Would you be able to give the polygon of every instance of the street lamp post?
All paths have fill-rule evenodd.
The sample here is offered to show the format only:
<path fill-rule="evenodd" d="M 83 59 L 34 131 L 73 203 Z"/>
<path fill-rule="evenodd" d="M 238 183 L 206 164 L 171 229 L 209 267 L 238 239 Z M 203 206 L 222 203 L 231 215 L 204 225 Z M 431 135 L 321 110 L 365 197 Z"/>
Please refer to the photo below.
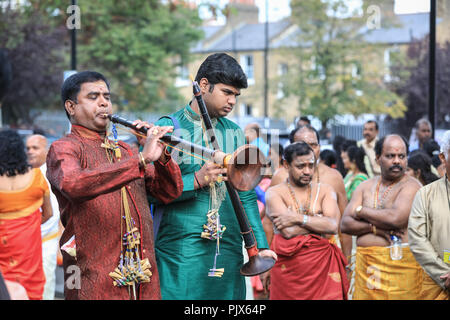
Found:
<path fill-rule="evenodd" d="M 269 35 L 268 28 L 269 30 L 268 11 L 268 0 L 266 0 L 265 3 L 265 37 L 264 58 L 264 118 L 265 122 L 264 125 L 267 126 L 268 118 L 268 62 L 269 40 Z"/>
<path fill-rule="evenodd" d="M 76 63 L 77 65 L 76 56 L 76 28 L 72 28 L 71 31 L 71 70 L 76 70 Z M 72 0 L 71 2 L 72 6 L 75 6 L 76 4 L 76 0 Z"/>
<path fill-rule="evenodd" d="M 436 23 L 436 0 L 430 0 L 430 6 L 429 23 L 430 27 L 429 46 L 429 110 L 428 114 L 432 127 L 432 138 L 435 139 L 435 119 L 436 97 L 436 90 L 435 86 L 436 82 Z"/>

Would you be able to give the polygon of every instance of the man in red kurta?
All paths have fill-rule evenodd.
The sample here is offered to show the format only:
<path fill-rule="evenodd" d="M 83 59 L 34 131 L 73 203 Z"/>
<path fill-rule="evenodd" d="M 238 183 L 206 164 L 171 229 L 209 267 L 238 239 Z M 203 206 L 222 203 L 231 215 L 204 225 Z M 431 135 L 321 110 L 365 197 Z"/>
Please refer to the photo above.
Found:
<path fill-rule="evenodd" d="M 62 89 L 62 99 L 68 116 L 72 124 L 71 133 L 52 144 L 47 159 L 47 176 L 59 203 L 62 223 L 65 228 L 60 241 L 61 246 L 68 245 L 76 250 L 62 250 L 65 275 L 65 299 L 161 299 L 159 280 L 154 252 L 153 233 L 153 223 L 148 205 L 146 191 L 166 204 L 181 195 L 183 187 L 179 167 L 164 151 L 158 139 L 173 128 L 167 127 L 153 127 L 149 132 L 147 138 L 139 141 L 145 145 L 142 154 L 119 140 L 120 157 L 114 150 L 114 143 L 105 137 L 109 121 L 105 115 L 112 112 L 108 84 L 105 78 L 99 73 L 87 71 L 70 76 L 64 83 Z M 132 222 L 139 232 L 140 240 L 138 247 L 139 255 L 142 260 L 149 259 L 151 275 L 150 282 L 138 283 L 135 288 L 135 296 L 130 286 L 115 286 L 109 274 L 117 268 L 122 248 L 122 236 L 126 231 L 121 193 L 121 187 L 125 187 Z M 151 125 L 137 121 L 138 127 Z"/>

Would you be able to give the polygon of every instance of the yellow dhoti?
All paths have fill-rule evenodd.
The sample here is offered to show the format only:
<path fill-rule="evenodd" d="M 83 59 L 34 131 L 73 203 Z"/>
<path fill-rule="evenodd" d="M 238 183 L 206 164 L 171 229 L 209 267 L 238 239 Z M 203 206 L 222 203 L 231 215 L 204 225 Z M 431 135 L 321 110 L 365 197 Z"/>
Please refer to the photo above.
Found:
<path fill-rule="evenodd" d="M 355 289 L 353 295 L 353 300 L 427 300 L 445 296 L 445 292 L 441 294 L 442 289 L 427 275 L 416 261 L 408 246 L 402 246 L 403 256 L 401 260 L 391 260 L 389 247 L 357 247 L 356 254 L 355 281 Z"/>
<path fill-rule="evenodd" d="M 448 290 L 445 290 L 441 287 L 424 271 L 424 275 L 421 295 L 419 299 L 422 300 L 450 300 L 450 294 Z"/>

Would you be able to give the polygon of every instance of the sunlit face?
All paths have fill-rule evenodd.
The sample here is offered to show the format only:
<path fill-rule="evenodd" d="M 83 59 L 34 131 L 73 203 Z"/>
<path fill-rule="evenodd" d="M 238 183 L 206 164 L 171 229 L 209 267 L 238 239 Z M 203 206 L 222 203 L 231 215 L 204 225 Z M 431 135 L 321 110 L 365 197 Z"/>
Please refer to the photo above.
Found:
<path fill-rule="evenodd" d="M 380 166 L 381 170 L 381 174 L 385 179 L 390 180 L 395 180 L 401 177 L 405 174 L 407 166 L 407 162 L 406 145 L 400 137 L 396 136 L 388 136 L 384 142 L 383 149 L 381 155 L 377 158 L 377 162 Z"/>
<path fill-rule="evenodd" d="M 309 154 L 295 157 L 290 164 L 285 163 L 285 167 L 289 173 L 289 180 L 296 184 L 298 186 L 302 187 L 307 185 L 311 183 L 313 176 L 315 168 L 315 156 L 311 151 Z"/>
<path fill-rule="evenodd" d="M 320 154 L 320 146 L 318 142 L 317 137 L 314 131 L 312 131 L 307 128 L 302 128 L 295 133 L 294 138 L 294 142 L 304 142 L 310 146 L 313 149 L 316 159 L 318 159 Z"/>
<path fill-rule="evenodd" d="M 112 113 L 112 107 L 109 89 L 104 81 L 100 80 L 101 81 L 93 82 L 83 83 L 77 98 L 77 102 L 66 100 L 66 109 L 70 115 L 73 123 L 98 132 L 104 132 L 106 129 L 109 122 L 109 119 L 104 116 L 105 113 L 110 114 Z"/>
<path fill-rule="evenodd" d="M 47 142 L 45 138 L 41 136 L 35 135 L 29 137 L 26 141 L 26 151 L 28 159 L 28 163 L 34 168 L 38 168 L 45 163 L 47 154 Z"/>
<path fill-rule="evenodd" d="M 220 83 L 214 85 L 212 92 L 210 90 L 211 86 L 205 78 L 201 78 L 200 82 L 202 93 L 203 98 L 208 110 L 208 112 L 211 118 L 218 118 L 227 116 L 233 109 L 237 102 L 237 98 L 240 94 L 240 89 L 236 88 L 232 86 Z"/>
<path fill-rule="evenodd" d="M 347 152 L 343 152 L 345 151 L 341 152 L 341 156 L 343 163 L 345 169 L 349 170 L 350 168 L 350 163 L 351 165 Z"/>
<path fill-rule="evenodd" d="M 365 123 L 363 129 L 363 135 L 367 142 L 371 142 L 374 138 L 375 139 L 378 133 L 378 131 L 376 128 L 376 124 L 372 122 L 368 123 Z"/>

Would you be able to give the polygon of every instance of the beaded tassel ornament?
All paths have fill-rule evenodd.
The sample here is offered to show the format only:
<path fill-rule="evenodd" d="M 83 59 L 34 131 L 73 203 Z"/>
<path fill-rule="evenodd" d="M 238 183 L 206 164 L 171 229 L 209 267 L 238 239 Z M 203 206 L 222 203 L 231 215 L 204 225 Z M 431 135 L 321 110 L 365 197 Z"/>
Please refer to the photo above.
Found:
<path fill-rule="evenodd" d="M 220 240 L 223 234 L 226 229 L 226 227 L 220 223 L 220 217 L 219 210 L 222 203 L 226 196 L 225 186 L 223 182 L 212 182 L 209 184 L 210 188 L 210 194 L 209 209 L 207 215 L 207 223 L 203 225 L 203 231 L 200 236 L 205 239 L 216 241 L 216 250 L 214 259 L 213 268 L 209 269 L 208 276 L 213 277 L 222 277 L 224 272 L 224 268 L 216 268 L 217 258 L 220 253 Z M 208 141 L 207 137 L 204 136 L 205 141 L 207 146 L 209 147 Z M 203 124 L 203 120 L 202 122 L 202 129 L 204 133 L 205 131 Z"/>
<path fill-rule="evenodd" d="M 210 183 L 210 209 L 207 214 L 207 224 L 203 225 L 203 231 L 200 236 L 205 239 L 212 240 L 216 240 L 216 249 L 213 266 L 210 270 L 209 268 L 208 276 L 213 277 L 222 277 L 224 272 L 224 268 L 216 268 L 217 258 L 220 254 L 220 240 L 223 234 L 226 229 L 226 227 L 220 223 L 220 218 L 219 209 L 221 204 L 225 197 L 221 194 L 220 183 L 216 187 L 216 183 Z"/>
<path fill-rule="evenodd" d="M 127 286 L 131 298 L 131 288 L 133 292 L 133 298 L 137 300 L 136 285 L 140 283 L 150 282 L 152 274 L 150 270 L 151 266 L 148 258 L 141 260 L 139 253 L 140 238 L 140 234 L 131 215 L 126 188 L 122 186 L 121 191 L 121 251 L 119 264 L 114 271 L 108 274 L 113 280 L 113 286 Z M 113 160 L 108 152 L 108 149 L 113 150 L 116 159 L 120 162 L 121 154 L 118 143 L 118 137 L 116 127 L 113 123 L 112 130 L 114 143 L 111 146 L 105 137 L 105 143 L 101 146 L 107 148 L 107 154 L 108 159 L 112 164 Z M 123 223 L 125 220 L 125 233 L 123 233 Z"/>

